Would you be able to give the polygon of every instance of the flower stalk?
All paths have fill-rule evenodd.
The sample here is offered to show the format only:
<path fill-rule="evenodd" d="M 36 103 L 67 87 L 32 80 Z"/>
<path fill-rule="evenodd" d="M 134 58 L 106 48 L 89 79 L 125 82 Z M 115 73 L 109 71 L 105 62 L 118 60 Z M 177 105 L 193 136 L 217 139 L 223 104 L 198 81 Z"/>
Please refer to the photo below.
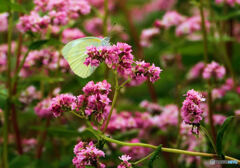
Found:
<path fill-rule="evenodd" d="M 115 88 L 113 100 L 109 115 L 108 116 L 105 126 L 103 130 L 103 133 L 105 133 L 105 131 L 106 131 L 110 120 L 113 112 L 113 110 L 115 106 L 119 92 L 119 87 L 117 73 L 115 70 L 115 76 L 114 74 L 115 78 Z"/>
<path fill-rule="evenodd" d="M 204 58 L 205 64 L 207 64 L 209 60 L 208 55 L 208 49 L 207 44 L 208 46 L 207 35 L 207 31 L 206 27 L 204 14 L 203 7 L 203 0 L 200 0 L 199 11 L 200 9 L 201 21 L 202 33 L 204 49 Z M 208 87 L 208 114 L 209 122 L 211 130 L 211 132 L 213 136 L 214 142 L 216 142 L 216 132 L 215 128 L 213 124 L 214 123 L 213 120 L 212 102 L 212 92 L 211 81 L 209 80 L 207 81 Z"/>

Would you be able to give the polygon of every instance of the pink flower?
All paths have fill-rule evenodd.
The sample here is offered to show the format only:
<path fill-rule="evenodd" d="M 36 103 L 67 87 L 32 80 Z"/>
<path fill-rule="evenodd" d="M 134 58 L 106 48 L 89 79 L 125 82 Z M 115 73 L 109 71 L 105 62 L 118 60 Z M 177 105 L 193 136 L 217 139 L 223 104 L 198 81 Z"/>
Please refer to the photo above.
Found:
<path fill-rule="evenodd" d="M 223 67 L 225 66 L 221 66 L 217 63 L 213 61 L 212 63 L 208 64 L 207 65 L 204 69 L 203 74 L 203 78 L 206 79 L 210 79 L 212 77 L 219 79 L 222 79 L 224 76 L 226 72 L 225 68 Z"/>
<path fill-rule="evenodd" d="M 85 34 L 83 32 L 76 28 L 69 28 L 65 29 L 62 33 L 62 42 L 64 43 L 68 43 L 70 41 L 80 38 L 85 37 Z"/>
<path fill-rule="evenodd" d="M 182 23 L 185 19 L 185 17 L 184 17 L 177 12 L 175 11 L 168 11 L 170 12 L 166 12 L 162 19 L 161 23 L 163 27 L 164 26 L 166 28 L 168 28 L 172 26 L 177 26 Z"/>
<path fill-rule="evenodd" d="M 204 68 L 205 66 L 204 62 L 200 62 L 198 63 L 192 67 L 188 74 L 187 73 L 187 77 L 190 81 L 191 80 L 195 79 L 201 76 Z"/>
<path fill-rule="evenodd" d="M 160 30 L 157 28 L 151 28 L 147 29 L 144 29 L 141 34 L 140 41 L 141 39 L 140 44 L 144 47 L 150 47 L 151 45 L 151 40 L 152 38 L 160 33 Z"/>
<path fill-rule="evenodd" d="M 160 113 L 161 112 L 163 108 L 158 104 L 156 103 L 152 103 L 146 100 L 145 100 L 141 102 L 140 107 L 144 108 L 149 112 L 154 114 L 155 113 Z"/>
<path fill-rule="evenodd" d="M 52 116 L 51 107 L 51 103 L 52 103 L 50 98 L 47 98 L 45 99 L 40 102 L 35 106 L 34 110 L 37 116 L 39 116 L 41 118 L 47 118 Z"/>
<path fill-rule="evenodd" d="M 30 31 L 35 32 L 40 32 L 45 33 L 49 24 L 50 24 L 50 17 L 46 15 L 42 17 L 37 13 L 37 12 L 33 11 L 29 14 L 31 15 L 24 15 L 20 17 L 19 22 L 17 25 L 17 28 L 22 32 L 26 32 Z"/>
<path fill-rule="evenodd" d="M 3 13 L 1 14 L 0 15 L 0 32 L 6 31 L 8 28 L 8 22 L 7 17 L 8 19 L 8 13 Z"/>
<path fill-rule="evenodd" d="M 118 158 L 124 162 L 121 162 L 120 166 L 119 164 L 117 168 L 131 168 L 131 163 L 130 163 L 127 161 L 131 159 L 132 158 L 128 155 L 123 155 L 120 157 Z"/>
<path fill-rule="evenodd" d="M 95 166 L 101 168 L 105 168 L 105 165 L 101 163 L 100 164 L 99 158 L 105 156 L 105 153 L 102 151 L 96 148 L 92 141 L 90 142 L 89 143 L 80 141 L 74 148 L 74 152 L 75 156 L 72 161 L 73 165 L 77 168 L 82 168 L 86 166 Z"/>
<path fill-rule="evenodd" d="M 193 126 L 194 129 L 195 125 L 197 129 L 192 131 L 195 133 L 198 134 L 198 129 L 201 119 L 202 121 L 202 117 L 203 111 L 201 107 L 200 108 L 200 103 L 204 101 L 205 100 L 200 93 L 199 93 L 192 89 L 188 91 L 186 96 L 187 96 L 183 103 L 181 110 L 181 115 L 185 123 Z"/>
<path fill-rule="evenodd" d="M 178 36 L 185 35 L 189 35 L 197 31 L 201 30 L 201 17 L 199 16 L 195 16 L 191 17 L 186 20 L 179 25 L 178 26 L 176 29 L 176 35 Z M 206 24 L 207 29 L 210 25 L 211 24 L 207 21 L 206 22 L 205 20 Z"/>
<path fill-rule="evenodd" d="M 61 94 L 51 100 L 52 101 L 50 109 L 51 109 L 51 111 L 55 117 L 59 117 L 63 112 L 71 110 L 72 104 L 75 103 L 76 97 L 72 96 L 74 95 L 68 94 Z"/>
<path fill-rule="evenodd" d="M 19 96 L 19 101 L 25 104 L 29 104 L 30 103 L 34 100 L 42 98 L 41 97 L 41 93 L 38 91 L 37 91 L 35 87 L 31 85 L 32 86 L 29 86 L 26 90 L 22 91 L 20 97 Z"/>
<path fill-rule="evenodd" d="M 131 157 L 131 158 L 135 159 L 139 159 L 145 156 L 150 152 L 149 148 L 147 148 L 136 146 L 134 147 L 124 146 L 120 148 L 121 152 L 125 153 Z M 135 138 L 130 141 L 132 143 L 139 143 L 140 141 L 139 139 Z"/>

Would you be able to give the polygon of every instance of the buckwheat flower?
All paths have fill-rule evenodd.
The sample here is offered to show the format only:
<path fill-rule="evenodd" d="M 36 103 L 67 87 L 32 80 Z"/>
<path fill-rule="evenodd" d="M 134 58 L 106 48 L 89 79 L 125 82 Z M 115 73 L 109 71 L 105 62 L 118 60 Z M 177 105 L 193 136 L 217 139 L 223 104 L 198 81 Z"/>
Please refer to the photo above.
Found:
<path fill-rule="evenodd" d="M 221 4 L 224 3 L 232 7 L 234 7 L 236 2 L 237 3 L 239 4 L 239 1 L 237 0 L 215 0 L 216 5 L 217 4 Z"/>
<path fill-rule="evenodd" d="M 39 116 L 41 118 L 48 118 L 52 116 L 51 107 L 51 105 L 52 103 L 50 98 L 47 98 L 45 99 L 40 102 L 35 106 L 34 110 L 37 116 Z"/>
<path fill-rule="evenodd" d="M 140 44 L 144 47 L 150 47 L 151 45 L 151 40 L 152 38 L 160 33 L 160 30 L 159 29 L 154 27 L 155 28 L 144 29 L 141 34 L 140 39 Z"/>
<path fill-rule="evenodd" d="M 240 116 L 240 110 L 239 109 L 234 111 L 235 115 L 236 115 Z"/>
<path fill-rule="evenodd" d="M 198 63 L 191 68 L 187 75 L 187 79 L 192 80 L 197 78 L 201 76 L 205 66 L 204 62 L 200 62 Z"/>
<path fill-rule="evenodd" d="M 80 141 L 74 148 L 74 152 L 75 156 L 72 161 L 73 165 L 77 168 L 83 168 L 86 166 L 93 166 L 97 168 L 105 168 L 105 165 L 100 162 L 99 159 L 101 157 L 105 157 L 105 153 L 102 151 L 96 148 L 93 142 L 92 141 L 90 142 L 89 143 Z"/>
<path fill-rule="evenodd" d="M 213 117 L 213 124 L 216 125 L 222 125 L 226 118 L 226 116 L 219 114 L 214 114 Z M 206 123 L 209 123 L 209 121 L 207 117 L 205 120 Z"/>
<path fill-rule="evenodd" d="M 58 11 L 52 10 L 54 11 L 49 12 L 49 16 L 51 19 L 52 24 L 55 25 L 65 25 L 69 22 L 68 21 L 67 13 L 63 11 L 56 12 Z"/>
<path fill-rule="evenodd" d="M 69 9 L 68 14 L 71 18 L 76 19 L 81 15 L 85 15 L 90 13 L 91 9 L 91 7 L 88 2 L 87 0 L 69 0 L 68 11 Z"/>
<path fill-rule="evenodd" d="M 30 86 L 25 90 L 21 92 L 19 99 L 19 101 L 25 104 L 29 104 L 30 103 L 34 100 L 39 99 L 41 98 L 41 94 L 38 90 L 37 92 L 36 88 L 32 85 Z"/>
<path fill-rule="evenodd" d="M 200 108 L 200 103 L 204 101 L 205 100 L 200 93 L 192 89 L 193 90 L 189 90 L 186 95 L 186 98 L 183 103 L 181 110 L 181 115 L 185 123 L 193 126 L 193 133 L 199 134 L 198 133 L 198 129 L 200 122 L 202 119 L 203 111 L 201 107 Z M 197 129 L 194 129 L 195 128 Z"/>
<path fill-rule="evenodd" d="M 120 166 L 119 164 L 117 168 L 131 168 L 131 163 L 127 162 L 132 158 L 128 155 L 122 155 L 122 156 L 118 158 L 123 161 L 120 163 Z"/>
<path fill-rule="evenodd" d="M 62 33 L 62 42 L 66 44 L 67 43 L 70 41 L 80 38 L 85 37 L 85 35 L 82 31 L 77 28 L 69 28 L 65 29 Z"/>
<path fill-rule="evenodd" d="M 95 36 L 99 36 L 102 35 L 102 26 L 103 28 L 102 23 L 103 25 L 102 20 L 102 19 L 98 17 L 94 17 L 96 18 L 92 18 L 85 21 L 83 25 L 84 25 L 84 29 L 89 33 Z"/>
<path fill-rule="evenodd" d="M 135 159 L 139 159 L 147 155 L 150 151 L 150 150 L 151 149 L 137 146 L 132 147 L 126 146 L 124 146 L 120 148 L 120 151 L 128 155 L 132 158 Z M 139 139 L 135 138 L 130 141 L 132 143 L 139 143 L 140 141 Z"/>
<path fill-rule="evenodd" d="M 154 64 L 150 65 L 150 63 L 147 63 L 143 61 L 139 62 L 140 61 L 135 61 L 136 65 L 133 69 L 133 76 L 132 78 L 138 81 L 142 81 L 138 83 L 140 83 L 144 82 L 147 78 L 148 80 L 149 78 L 150 82 L 154 83 L 156 81 L 160 78 L 159 76 L 161 71 L 163 71 L 160 68 L 155 66 Z"/>
<path fill-rule="evenodd" d="M 23 147 L 23 151 L 26 152 L 27 152 L 35 148 L 37 144 L 37 140 L 35 138 L 31 138 L 29 139 L 23 139 L 22 141 Z"/>
<path fill-rule="evenodd" d="M 206 79 L 211 79 L 209 78 L 213 77 L 217 79 L 222 79 L 224 76 L 226 72 L 225 68 L 223 67 L 225 66 L 220 66 L 218 63 L 213 61 L 212 63 L 208 64 L 207 65 L 204 69 L 203 74 L 203 78 Z"/>
<path fill-rule="evenodd" d="M 185 19 L 185 17 L 184 17 L 177 12 L 175 11 L 168 11 L 170 12 L 166 12 L 162 19 L 161 24 L 166 28 L 168 28 L 172 26 L 176 26 L 182 23 Z"/>
<path fill-rule="evenodd" d="M 59 117 L 63 112 L 70 111 L 72 108 L 72 104 L 75 103 L 76 99 L 77 98 L 70 94 L 61 94 L 51 100 L 52 104 L 51 102 L 51 108 L 50 106 L 51 111 L 55 117 Z"/>
<path fill-rule="evenodd" d="M 50 24 L 50 17 L 46 15 L 42 17 L 37 13 L 37 12 L 33 11 L 29 14 L 31 15 L 24 15 L 20 17 L 19 22 L 17 25 L 17 27 L 20 31 L 24 33 L 29 31 L 36 32 L 41 32 L 45 33 L 49 24 Z"/>
<path fill-rule="evenodd" d="M 178 26 L 176 29 L 176 35 L 178 36 L 185 35 L 189 35 L 197 31 L 201 30 L 201 17 L 199 16 L 194 16 L 192 17 L 187 19 L 179 25 Z M 210 23 L 207 21 L 205 21 L 206 27 L 208 28 L 210 27 Z"/>
<path fill-rule="evenodd" d="M 7 57 L 6 53 L 0 51 L 0 72 L 2 72 L 6 70 L 7 61 Z"/>
<path fill-rule="evenodd" d="M 8 13 L 3 13 L 1 14 L 0 15 L 0 32 L 6 31 L 8 27 L 8 22 L 7 17 L 8 19 Z"/>
<path fill-rule="evenodd" d="M 153 114 L 156 113 L 160 113 L 162 110 L 163 109 L 159 104 L 150 102 L 146 100 L 145 100 L 140 103 L 140 107 L 144 108 L 149 112 Z"/>

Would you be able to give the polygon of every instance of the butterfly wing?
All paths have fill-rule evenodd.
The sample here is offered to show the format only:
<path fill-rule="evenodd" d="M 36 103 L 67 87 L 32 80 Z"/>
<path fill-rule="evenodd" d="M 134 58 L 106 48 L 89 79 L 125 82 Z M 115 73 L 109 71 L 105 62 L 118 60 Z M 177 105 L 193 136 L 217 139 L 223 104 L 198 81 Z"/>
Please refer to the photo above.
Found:
<path fill-rule="evenodd" d="M 102 39 L 94 37 L 84 37 L 86 38 L 81 38 L 70 42 L 66 45 L 64 47 L 62 50 L 62 54 L 69 64 L 73 72 L 77 75 L 83 78 L 87 78 L 88 77 L 94 72 L 97 67 L 89 65 L 90 66 L 85 65 L 84 62 L 87 57 L 86 50 L 86 48 L 89 46 L 95 46 L 97 47 L 102 45 Z"/>

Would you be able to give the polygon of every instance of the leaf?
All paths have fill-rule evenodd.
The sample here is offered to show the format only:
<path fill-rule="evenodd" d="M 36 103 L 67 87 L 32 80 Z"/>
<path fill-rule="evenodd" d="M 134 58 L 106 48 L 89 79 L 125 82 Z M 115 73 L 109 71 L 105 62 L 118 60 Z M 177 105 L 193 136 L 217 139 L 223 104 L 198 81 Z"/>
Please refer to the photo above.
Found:
<path fill-rule="evenodd" d="M 29 164 L 33 161 L 32 160 L 29 156 L 23 155 L 15 157 L 10 163 L 9 166 L 11 168 L 24 168 Z"/>
<path fill-rule="evenodd" d="M 217 136 L 216 149 L 217 147 L 217 153 L 219 157 L 223 157 L 224 159 L 222 148 L 222 143 L 224 134 L 229 125 L 232 121 L 234 117 L 235 116 L 231 116 L 227 118 L 222 125 L 218 131 Z"/>
<path fill-rule="evenodd" d="M 214 20 L 221 21 L 230 19 L 236 17 L 240 16 L 240 10 L 236 10 L 238 11 L 230 12 L 229 14 L 225 15 L 219 15 L 214 18 Z"/>
<path fill-rule="evenodd" d="M 47 130 L 48 133 L 54 135 L 61 136 L 65 136 L 69 137 L 70 136 L 75 137 L 79 136 L 85 138 L 96 138 L 96 137 L 90 130 L 86 129 L 85 130 L 81 132 L 69 129 L 67 129 L 64 127 L 49 127 Z M 39 130 L 44 131 L 42 130 L 46 129 L 39 126 L 32 126 L 34 127 L 30 127 L 35 130 Z"/>
<path fill-rule="evenodd" d="M 11 3 L 10 1 L 6 0 L 2 0 L 1 2 L 0 9 L 0 13 L 7 12 L 11 9 L 13 11 L 22 13 L 26 13 L 26 9 L 21 5 L 15 2 L 16 3 Z"/>
<path fill-rule="evenodd" d="M 153 168 L 153 163 L 159 156 L 162 150 L 162 145 L 159 145 L 155 151 L 154 152 L 149 161 L 148 166 L 149 168 Z"/>
<path fill-rule="evenodd" d="M 30 50 L 34 50 L 39 49 L 50 40 L 38 40 L 40 41 L 36 41 L 30 44 L 29 47 Z"/>
<path fill-rule="evenodd" d="M 115 139 L 122 140 L 131 139 L 137 136 L 138 134 L 138 130 L 130 130 L 132 131 L 123 132 L 125 133 L 118 134 L 112 137 Z"/>

